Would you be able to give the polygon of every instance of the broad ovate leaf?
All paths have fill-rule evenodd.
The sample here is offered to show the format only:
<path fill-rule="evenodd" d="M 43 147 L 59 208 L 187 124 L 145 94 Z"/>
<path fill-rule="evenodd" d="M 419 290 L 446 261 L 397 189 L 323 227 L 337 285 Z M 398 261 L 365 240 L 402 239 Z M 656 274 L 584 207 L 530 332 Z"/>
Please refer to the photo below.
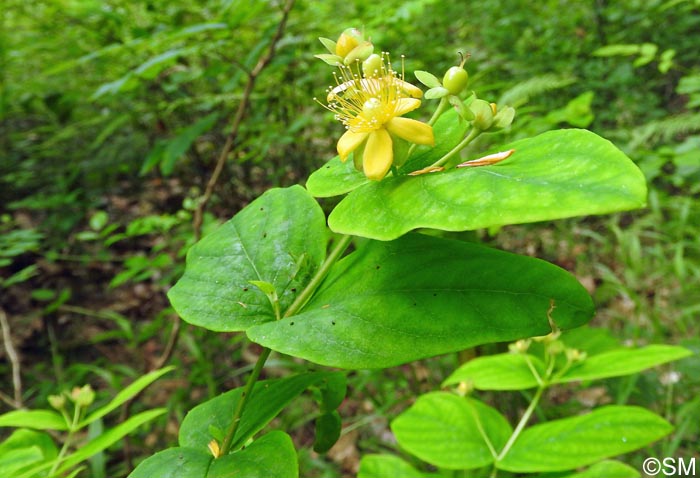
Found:
<path fill-rule="evenodd" d="M 470 230 L 502 225 L 550 220 L 583 215 L 601 214 L 644 207 L 646 199 L 646 184 L 642 173 L 628 157 L 610 142 L 586 130 L 569 129 L 547 132 L 535 137 L 518 141 L 502 147 L 500 151 L 515 150 L 507 160 L 488 166 L 455 169 L 416 176 L 389 177 L 379 182 L 368 183 L 354 190 L 334 209 L 329 218 L 329 225 L 335 232 L 382 240 L 391 240 L 417 228 L 431 228 L 452 231 Z"/>
<path fill-rule="evenodd" d="M 256 440 L 244 449 L 215 459 L 210 453 L 197 449 L 184 447 L 172 448 L 159 452 L 143 461 L 129 476 L 129 478 L 286 478 L 299 478 L 297 455 L 290 437 L 281 431 L 272 431 Z"/>
<path fill-rule="evenodd" d="M 533 355 L 504 353 L 490 356 L 477 357 L 462 365 L 443 382 L 443 386 L 453 385 L 462 382 L 468 383 L 476 389 L 483 390 L 522 390 L 538 386 L 537 377 L 545 377 L 545 366 L 541 359 Z"/>
<path fill-rule="evenodd" d="M 392 422 L 391 427 L 401 447 L 422 460 L 439 467 L 450 469 L 472 469 L 492 464 L 495 460 L 491 450 L 500 450 L 505 444 L 512 432 L 510 424 L 498 411 L 477 400 L 444 392 L 434 392 L 420 396 L 414 404 Z"/>
<path fill-rule="evenodd" d="M 581 326 L 593 316 L 593 303 L 584 288 L 567 272 L 547 262 L 469 243 L 417 234 L 409 234 L 392 242 L 370 241 L 337 263 L 316 293 L 298 315 L 252 327 L 246 331 L 250 339 L 274 350 L 325 365 L 347 368 L 382 368 L 459 350 L 480 344 L 515 340 L 526 337 L 544 335 L 551 331 L 550 319 L 563 329 Z"/>
<path fill-rule="evenodd" d="M 661 344 L 632 349 L 622 348 L 605 352 L 591 356 L 579 364 L 575 364 L 561 376 L 557 378 L 556 383 L 562 383 L 585 380 L 592 380 L 629 375 L 636 373 L 655 366 L 687 357 L 693 354 L 690 350 L 683 347 Z"/>
<path fill-rule="evenodd" d="M 584 415 L 551 421 L 525 429 L 503 460 L 496 464 L 498 468 L 517 473 L 560 471 L 569 470 L 584 466 L 643 447 L 669 434 L 673 428 L 665 419 L 641 407 L 627 406 L 605 406 Z"/>
<path fill-rule="evenodd" d="M 171 303 L 184 320 L 194 325 L 217 331 L 239 331 L 251 326 L 276 319 L 275 310 L 268 296 L 250 282 L 267 283 L 274 287 L 281 311 L 285 310 L 303 289 L 325 258 L 326 240 L 325 217 L 319 205 L 301 186 L 269 190 L 212 233 L 193 246 L 188 253 L 185 273 L 168 294 Z"/>

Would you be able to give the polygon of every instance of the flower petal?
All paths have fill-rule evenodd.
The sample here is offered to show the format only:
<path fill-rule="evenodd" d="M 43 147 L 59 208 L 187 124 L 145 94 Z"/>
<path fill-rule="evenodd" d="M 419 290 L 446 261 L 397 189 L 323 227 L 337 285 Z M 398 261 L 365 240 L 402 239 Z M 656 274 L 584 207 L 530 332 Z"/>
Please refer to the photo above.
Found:
<path fill-rule="evenodd" d="M 386 175 L 390 168 L 393 161 L 393 150 L 391 137 L 385 128 L 382 128 L 370 133 L 365 148 L 363 156 L 363 170 L 368 179 L 375 180 L 380 180 Z"/>
<path fill-rule="evenodd" d="M 410 96 L 414 98 L 418 98 L 422 97 L 423 93 L 421 89 L 410 83 L 400 79 L 395 79 L 400 86 L 402 90 Z"/>
<path fill-rule="evenodd" d="M 367 137 L 369 133 L 358 133 L 348 130 L 342 135 L 337 144 L 337 150 L 342 162 L 346 161 L 350 153 L 356 149 Z"/>
<path fill-rule="evenodd" d="M 399 98 L 394 110 L 394 116 L 401 116 L 405 114 L 418 108 L 421 104 L 420 100 L 412 98 Z"/>
<path fill-rule="evenodd" d="M 434 136 L 432 127 L 425 123 L 407 118 L 397 117 L 390 120 L 386 125 L 389 132 L 410 142 L 425 145 L 435 145 Z"/>

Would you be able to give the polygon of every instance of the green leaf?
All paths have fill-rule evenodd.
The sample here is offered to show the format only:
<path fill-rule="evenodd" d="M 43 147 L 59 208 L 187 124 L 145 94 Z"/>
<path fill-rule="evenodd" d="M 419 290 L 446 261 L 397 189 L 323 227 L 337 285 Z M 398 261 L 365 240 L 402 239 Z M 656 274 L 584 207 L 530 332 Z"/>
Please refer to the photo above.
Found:
<path fill-rule="evenodd" d="M 184 320 L 194 325 L 217 331 L 240 331 L 256 324 L 276 320 L 273 306 L 263 292 L 250 285 L 249 280 L 263 281 L 273 284 L 278 296 L 281 310 L 286 310 L 308 282 L 325 258 L 326 240 L 325 217 L 318 203 L 300 185 L 284 189 L 270 189 L 217 230 L 204 238 L 188 251 L 186 272 L 168 294 L 171 304 Z"/>
<path fill-rule="evenodd" d="M 461 366 L 444 381 L 442 385 L 446 386 L 464 382 L 470 383 L 475 388 L 481 390 L 522 390 L 536 387 L 538 382 L 528 364 L 528 360 L 541 378 L 545 375 L 545 365 L 539 358 L 532 355 L 508 353 L 474 358 Z"/>
<path fill-rule="evenodd" d="M 414 74 L 419 81 L 424 85 L 430 88 L 442 87 L 442 85 L 438 78 L 429 72 L 420 70 L 415 70 Z"/>
<path fill-rule="evenodd" d="M 593 52 L 593 56 L 607 57 L 614 56 L 626 56 L 635 55 L 640 52 L 640 45 L 636 44 L 612 44 L 614 45 L 609 45 L 599 48 Z"/>
<path fill-rule="evenodd" d="M 177 448 L 170 448 L 159 452 L 149 457 L 137 466 L 128 478 L 182 478 L 197 477 L 206 478 L 209 467 L 213 460 L 213 456 L 209 453 L 195 449 L 181 447 Z"/>
<path fill-rule="evenodd" d="M 307 181 L 306 186 L 310 194 L 316 197 L 330 197 L 344 194 L 353 190 L 360 186 L 369 182 L 364 174 L 356 169 L 352 160 L 348 160 L 341 162 L 340 157 L 336 156 L 319 169 L 312 173 Z"/>
<path fill-rule="evenodd" d="M 591 380 L 628 375 L 665 363 L 681 359 L 693 355 L 693 352 L 683 347 L 667 345 L 651 345 L 635 349 L 620 349 L 602 353 L 589 357 L 580 364 L 575 365 L 553 383 L 565 383 L 574 381 Z"/>
<path fill-rule="evenodd" d="M 549 132 L 502 147 L 503 152 L 514 148 L 515 152 L 507 160 L 491 166 L 456 169 L 413 177 L 394 177 L 366 184 L 352 191 L 330 214 L 329 225 L 336 232 L 382 240 L 391 240 L 413 229 L 422 227 L 453 231 L 470 230 L 487 227 L 549 220 L 581 215 L 600 214 L 643 207 L 646 199 L 646 186 L 643 175 L 630 159 L 610 142 L 588 131 L 571 129 Z"/>
<path fill-rule="evenodd" d="M 347 393 L 347 379 L 345 374 L 340 373 L 330 375 L 322 382 L 318 386 L 319 393 L 320 397 L 319 401 L 319 405 L 322 412 L 329 412 L 337 409 L 345 398 Z"/>
<path fill-rule="evenodd" d="M 38 463 L 50 463 L 58 454 L 58 449 L 49 435 L 45 433 L 24 429 L 20 429 L 14 431 L 7 439 L 0 444 L 0 476 L 7 477 L 12 477 L 17 476 L 29 467 Z"/>
<path fill-rule="evenodd" d="M 276 293 L 274 285 L 264 281 L 252 280 L 248 282 L 256 287 L 268 296 L 274 296 Z"/>
<path fill-rule="evenodd" d="M 512 432 L 512 428 L 507 421 L 499 412 L 477 400 L 444 392 L 435 392 L 420 396 L 414 404 L 391 423 L 391 427 L 400 446 L 422 460 L 439 467 L 450 469 L 472 469 L 492 464 L 494 460 L 494 451 L 500 450 L 505 444 Z"/>
<path fill-rule="evenodd" d="M 143 412 L 133 416 L 122 423 L 113 428 L 109 429 L 99 436 L 82 446 L 64 460 L 58 471 L 59 474 L 65 472 L 74 466 L 95 454 L 106 449 L 126 436 L 140 426 L 166 413 L 168 409 L 160 408 Z"/>
<path fill-rule="evenodd" d="M 625 406 L 605 406 L 584 415 L 549 422 L 528 428 L 520 436 L 503 460 L 496 465 L 500 469 L 520 473 L 569 470 L 592 464 L 605 458 L 616 456 L 645 446 L 669 434 L 673 428 L 668 422 L 659 416 L 641 407 Z"/>
<path fill-rule="evenodd" d="M 272 431 L 258 439 L 244 449 L 232 454 L 213 461 L 206 477 L 211 478 L 299 478 L 298 466 L 297 454 L 291 439 L 286 433 L 279 431 Z"/>
<path fill-rule="evenodd" d="M 0 415 L 0 427 L 15 427 L 30 428 L 40 430 L 53 430 L 64 431 L 68 429 L 65 418 L 60 413 L 50 410 L 16 410 Z"/>
<path fill-rule="evenodd" d="M 233 442 L 233 448 L 235 449 L 245 444 L 247 440 L 264 427 L 288 404 L 296 397 L 311 386 L 321 386 L 327 381 L 333 381 L 336 375 L 343 375 L 337 372 L 327 372 L 323 373 L 308 373 L 281 379 L 257 382 L 246 406 Z M 206 451 L 209 443 L 213 437 L 210 430 L 211 426 L 222 431 L 228 429 L 231 419 L 231 414 L 240 399 L 243 387 L 227 392 L 199 405 L 191 410 L 186 416 L 181 425 L 179 435 L 179 444 L 184 447 L 193 448 Z"/>
<path fill-rule="evenodd" d="M 104 416 L 117 408 L 135 396 L 163 375 L 175 369 L 174 365 L 153 371 L 139 378 L 119 392 L 109 403 L 91 413 L 80 423 L 79 428 L 83 427 Z"/>
<path fill-rule="evenodd" d="M 431 88 L 426 91 L 424 95 L 426 99 L 439 99 L 450 94 L 449 90 L 441 86 Z"/>
<path fill-rule="evenodd" d="M 325 453 L 336 443 L 340 436 L 342 425 L 342 421 L 339 413 L 335 409 L 334 411 L 320 415 L 316 420 L 315 425 L 315 437 L 313 449 L 318 453 Z"/>
<path fill-rule="evenodd" d="M 402 478 L 437 478 L 439 475 L 422 473 L 398 457 L 391 455 L 364 455 L 361 460 L 358 474 L 358 478 L 387 478 L 391 477 Z"/>
<path fill-rule="evenodd" d="M 158 453 L 146 459 L 130 474 L 129 478 L 285 478 L 298 478 L 298 464 L 296 452 L 290 437 L 283 432 L 273 431 L 261 437 L 245 448 L 237 452 L 214 459 L 212 455 L 206 452 L 190 448 L 172 448 Z"/>
<path fill-rule="evenodd" d="M 468 348 L 479 344 L 514 340 L 525 337 L 544 335 L 551 331 L 548 315 L 563 329 L 580 326 L 593 316 L 593 304 L 585 289 L 567 272 L 547 262 L 468 243 L 416 234 L 411 234 L 391 242 L 371 241 L 337 263 L 319 289 L 299 315 L 249 328 L 247 334 L 251 340 L 278 351 L 321 364 L 346 368 L 381 368 Z"/>
<path fill-rule="evenodd" d="M 565 475 L 560 478 L 638 478 L 642 475 L 634 468 L 621 462 L 612 460 L 607 460 L 596 463 L 586 470 L 584 471 Z"/>

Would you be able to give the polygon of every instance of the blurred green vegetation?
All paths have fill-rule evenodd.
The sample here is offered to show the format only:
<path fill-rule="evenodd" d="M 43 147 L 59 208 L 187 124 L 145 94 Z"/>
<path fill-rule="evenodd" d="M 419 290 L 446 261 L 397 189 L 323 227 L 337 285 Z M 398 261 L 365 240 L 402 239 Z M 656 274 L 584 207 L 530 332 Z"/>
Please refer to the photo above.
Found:
<path fill-rule="evenodd" d="M 165 355 L 174 317 L 163 294 L 182 272 L 185 251 L 193 242 L 193 217 L 228 135 L 249 75 L 273 39 L 281 17 L 281 3 L 273 0 L 198 0 L 190 1 L 4 0 L 0 42 L 0 308 L 7 314 L 15 344 L 22 356 L 23 402 L 41 407 L 57 388 L 92 383 L 103 403 Z M 679 343 L 700 351 L 700 186 L 700 52 L 697 47 L 700 12 L 699 0 L 636 0 L 580 2 L 574 0 L 451 2 L 433 0 L 327 1 L 297 0 L 269 64 L 258 77 L 234 145 L 205 211 L 204 233 L 270 187 L 304 182 L 309 173 L 333 156 L 340 127 L 315 101 L 333 81 L 327 66 L 312 56 L 323 51 L 317 37 L 334 37 L 350 25 L 362 28 L 374 43 L 390 51 L 412 82 L 416 68 L 440 75 L 467 53 L 472 88 L 518 110 L 512 130 L 478 140 L 467 153 L 471 157 L 487 146 L 561 127 L 585 127 L 613 141 L 641 166 L 651 186 L 649 209 L 629 214 L 505 228 L 494 237 L 478 231 L 484 240 L 509 250 L 540 256 L 572 270 L 590 290 L 600 310 L 593 326 L 607 329 L 623 343 Z M 309 450 L 309 418 L 302 402 L 284 416 L 280 425 L 296 433 L 303 476 L 330 477 L 352 472 L 359 454 L 394 448 L 386 424 L 418 393 L 434 390 L 458 363 L 457 357 L 444 357 L 385 371 L 359 371 L 351 374 L 351 397 L 345 407 L 345 455 L 318 456 Z M 177 425 L 193 404 L 237 385 L 250 366 L 250 346 L 241 336 L 211 333 L 183 326 L 170 361 L 178 366 L 177 376 L 131 405 L 134 411 L 165 403 L 171 412 L 133 443 L 114 446 L 103 466 L 109 476 L 126 476 L 130 464 L 174 441 Z M 681 381 L 668 380 L 669 369 L 610 382 L 592 392 L 584 386 L 569 393 L 590 400 L 640 404 L 661 413 L 678 426 L 675 435 L 632 459 L 638 468 L 644 456 L 693 456 L 700 436 L 700 361 L 690 358 L 675 366 Z M 11 362 L 0 352 L 3 397 L 10 394 Z M 277 356 L 267 373 L 286 374 L 300 364 Z M 516 401 L 496 403 L 504 412 L 517 412 Z M 551 397 L 552 410 L 561 408 L 560 397 Z"/>

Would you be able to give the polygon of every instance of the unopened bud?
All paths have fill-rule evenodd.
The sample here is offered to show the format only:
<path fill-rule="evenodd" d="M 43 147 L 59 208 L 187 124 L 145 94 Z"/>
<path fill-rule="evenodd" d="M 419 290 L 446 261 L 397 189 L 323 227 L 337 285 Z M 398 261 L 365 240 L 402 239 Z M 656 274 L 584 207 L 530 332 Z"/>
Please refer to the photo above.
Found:
<path fill-rule="evenodd" d="M 335 54 L 343 58 L 344 58 L 363 41 L 363 36 L 361 32 L 354 28 L 349 28 L 344 31 L 337 40 L 336 45 Z"/>
<path fill-rule="evenodd" d="M 87 407 L 93 403 L 95 397 L 95 393 L 92 389 L 90 385 L 86 385 L 82 387 L 76 387 L 72 390 L 71 395 L 71 399 L 78 405 L 83 407 Z"/>
<path fill-rule="evenodd" d="M 363 73 L 366 78 L 375 78 L 380 76 L 382 71 L 383 63 L 381 56 L 377 54 L 371 54 L 363 63 Z"/>
<path fill-rule="evenodd" d="M 463 397 L 469 395 L 474 389 L 474 385 L 472 381 L 463 381 L 458 384 L 456 391 L 458 395 Z"/>
<path fill-rule="evenodd" d="M 481 131 L 486 131 L 492 126 L 494 119 L 494 114 L 490 104 L 484 100 L 476 99 L 470 104 L 469 109 L 473 112 L 474 116 L 473 125 Z"/>
<path fill-rule="evenodd" d="M 565 345 L 560 341 L 557 340 L 550 342 L 546 345 L 547 348 L 547 352 L 551 355 L 557 355 L 565 351 Z"/>
<path fill-rule="evenodd" d="M 60 394 L 61 395 L 52 395 L 48 396 L 48 401 L 50 405 L 54 408 L 58 410 L 62 410 L 64 407 L 66 402 L 66 398 L 64 395 Z"/>
<path fill-rule="evenodd" d="M 344 61 L 344 65 L 349 65 L 357 61 L 363 61 L 367 59 L 373 52 L 374 48 L 373 44 L 367 41 L 363 41 L 358 45 L 345 56 Z"/>
<path fill-rule="evenodd" d="M 572 363 L 580 362 L 584 361 L 587 357 L 587 356 L 586 352 L 581 351 L 577 349 L 566 349 L 566 354 L 567 360 L 571 362 Z"/>
<path fill-rule="evenodd" d="M 509 351 L 515 354 L 526 353 L 529 348 L 531 343 L 531 339 L 523 339 L 509 345 Z"/>

